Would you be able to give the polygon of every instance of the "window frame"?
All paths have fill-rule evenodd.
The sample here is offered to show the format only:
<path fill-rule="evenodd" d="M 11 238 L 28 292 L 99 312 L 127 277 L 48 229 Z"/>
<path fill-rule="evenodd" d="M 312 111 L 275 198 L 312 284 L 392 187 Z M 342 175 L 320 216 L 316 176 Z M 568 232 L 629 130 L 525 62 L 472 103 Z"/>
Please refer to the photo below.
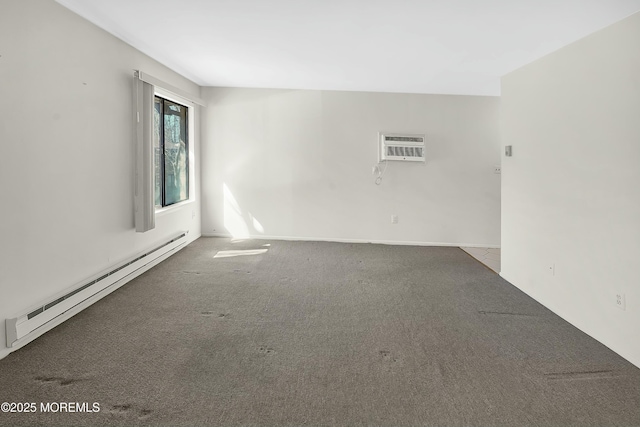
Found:
<path fill-rule="evenodd" d="M 154 86 L 154 97 L 159 97 L 178 104 L 187 108 L 187 126 L 186 130 L 187 138 L 186 144 L 187 154 L 187 199 L 164 206 L 154 205 L 156 214 L 170 211 L 195 201 L 195 137 L 195 125 L 196 105 L 192 102 L 158 86 Z M 160 167 L 164 170 L 164 152 Z M 154 190 L 155 188 L 155 181 L 156 175 L 154 166 Z M 161 175 L 164 180 L 164 171 Z"/>

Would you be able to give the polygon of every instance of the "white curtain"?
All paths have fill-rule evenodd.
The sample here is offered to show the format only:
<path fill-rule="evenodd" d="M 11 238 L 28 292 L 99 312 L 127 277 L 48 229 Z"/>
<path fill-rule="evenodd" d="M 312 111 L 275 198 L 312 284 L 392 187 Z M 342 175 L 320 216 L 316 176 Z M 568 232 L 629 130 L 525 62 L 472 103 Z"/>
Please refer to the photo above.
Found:
<path fill-rule="evenodd" d="M 154 100 L 155 89 L 153 85 L 141 80 L 140 74 L 137 70 L 134 74 L 135 115 L 134 119 L 136 131 L 135 146 L 135 227 L 137 232 L 145 232 L 155 228 L 154 180 L 153 120 Z"/>

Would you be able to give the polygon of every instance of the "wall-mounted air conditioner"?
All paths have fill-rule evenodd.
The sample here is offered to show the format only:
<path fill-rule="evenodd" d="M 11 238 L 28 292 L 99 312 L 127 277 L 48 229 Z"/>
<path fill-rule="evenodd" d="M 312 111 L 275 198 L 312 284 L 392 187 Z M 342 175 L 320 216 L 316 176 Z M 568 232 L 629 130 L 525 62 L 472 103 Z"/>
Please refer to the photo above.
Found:
<path fill-rule="evenodd" d="M 380 161 L 412 161 L 425 162 L 425 134 L 380 133 Z"/>

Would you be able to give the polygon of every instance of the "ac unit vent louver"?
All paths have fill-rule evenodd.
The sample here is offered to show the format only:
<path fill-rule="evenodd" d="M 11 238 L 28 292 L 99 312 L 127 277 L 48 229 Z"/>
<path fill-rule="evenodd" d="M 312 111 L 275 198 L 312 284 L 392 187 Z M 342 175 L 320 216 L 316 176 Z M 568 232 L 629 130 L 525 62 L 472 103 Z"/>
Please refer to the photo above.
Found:
<path fill-rule="evenodd" d="M 393 134 L 380 134 L 380 146 L 381 144 L 380 157 L 381 161 L 389 160 L 400 161 L 412 161 L 425 162 L 425 135 Z"/>

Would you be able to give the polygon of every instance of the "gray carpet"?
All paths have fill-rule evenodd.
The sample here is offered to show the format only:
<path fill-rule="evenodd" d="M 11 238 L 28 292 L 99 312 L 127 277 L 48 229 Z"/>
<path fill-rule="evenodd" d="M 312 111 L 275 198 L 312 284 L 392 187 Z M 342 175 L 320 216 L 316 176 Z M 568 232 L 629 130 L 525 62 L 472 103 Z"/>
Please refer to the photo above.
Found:
<path fill-rule="evenodd" d="M 418 247 L 311 242 L 253 241 L 232 243 L 227 239 L 203 238 L 22 349 L 0 361 L 0 402 L 98 402 L 100 413 L 0 413 L 0 425 L 195 425 L 432 426 L 527 426 L 532 425 L 619 426 L 640 425 L 640 370 L 544 308 L 458 248 Z M 269 249 L 263 254 L 213 259 L 218 250 Z"/>

